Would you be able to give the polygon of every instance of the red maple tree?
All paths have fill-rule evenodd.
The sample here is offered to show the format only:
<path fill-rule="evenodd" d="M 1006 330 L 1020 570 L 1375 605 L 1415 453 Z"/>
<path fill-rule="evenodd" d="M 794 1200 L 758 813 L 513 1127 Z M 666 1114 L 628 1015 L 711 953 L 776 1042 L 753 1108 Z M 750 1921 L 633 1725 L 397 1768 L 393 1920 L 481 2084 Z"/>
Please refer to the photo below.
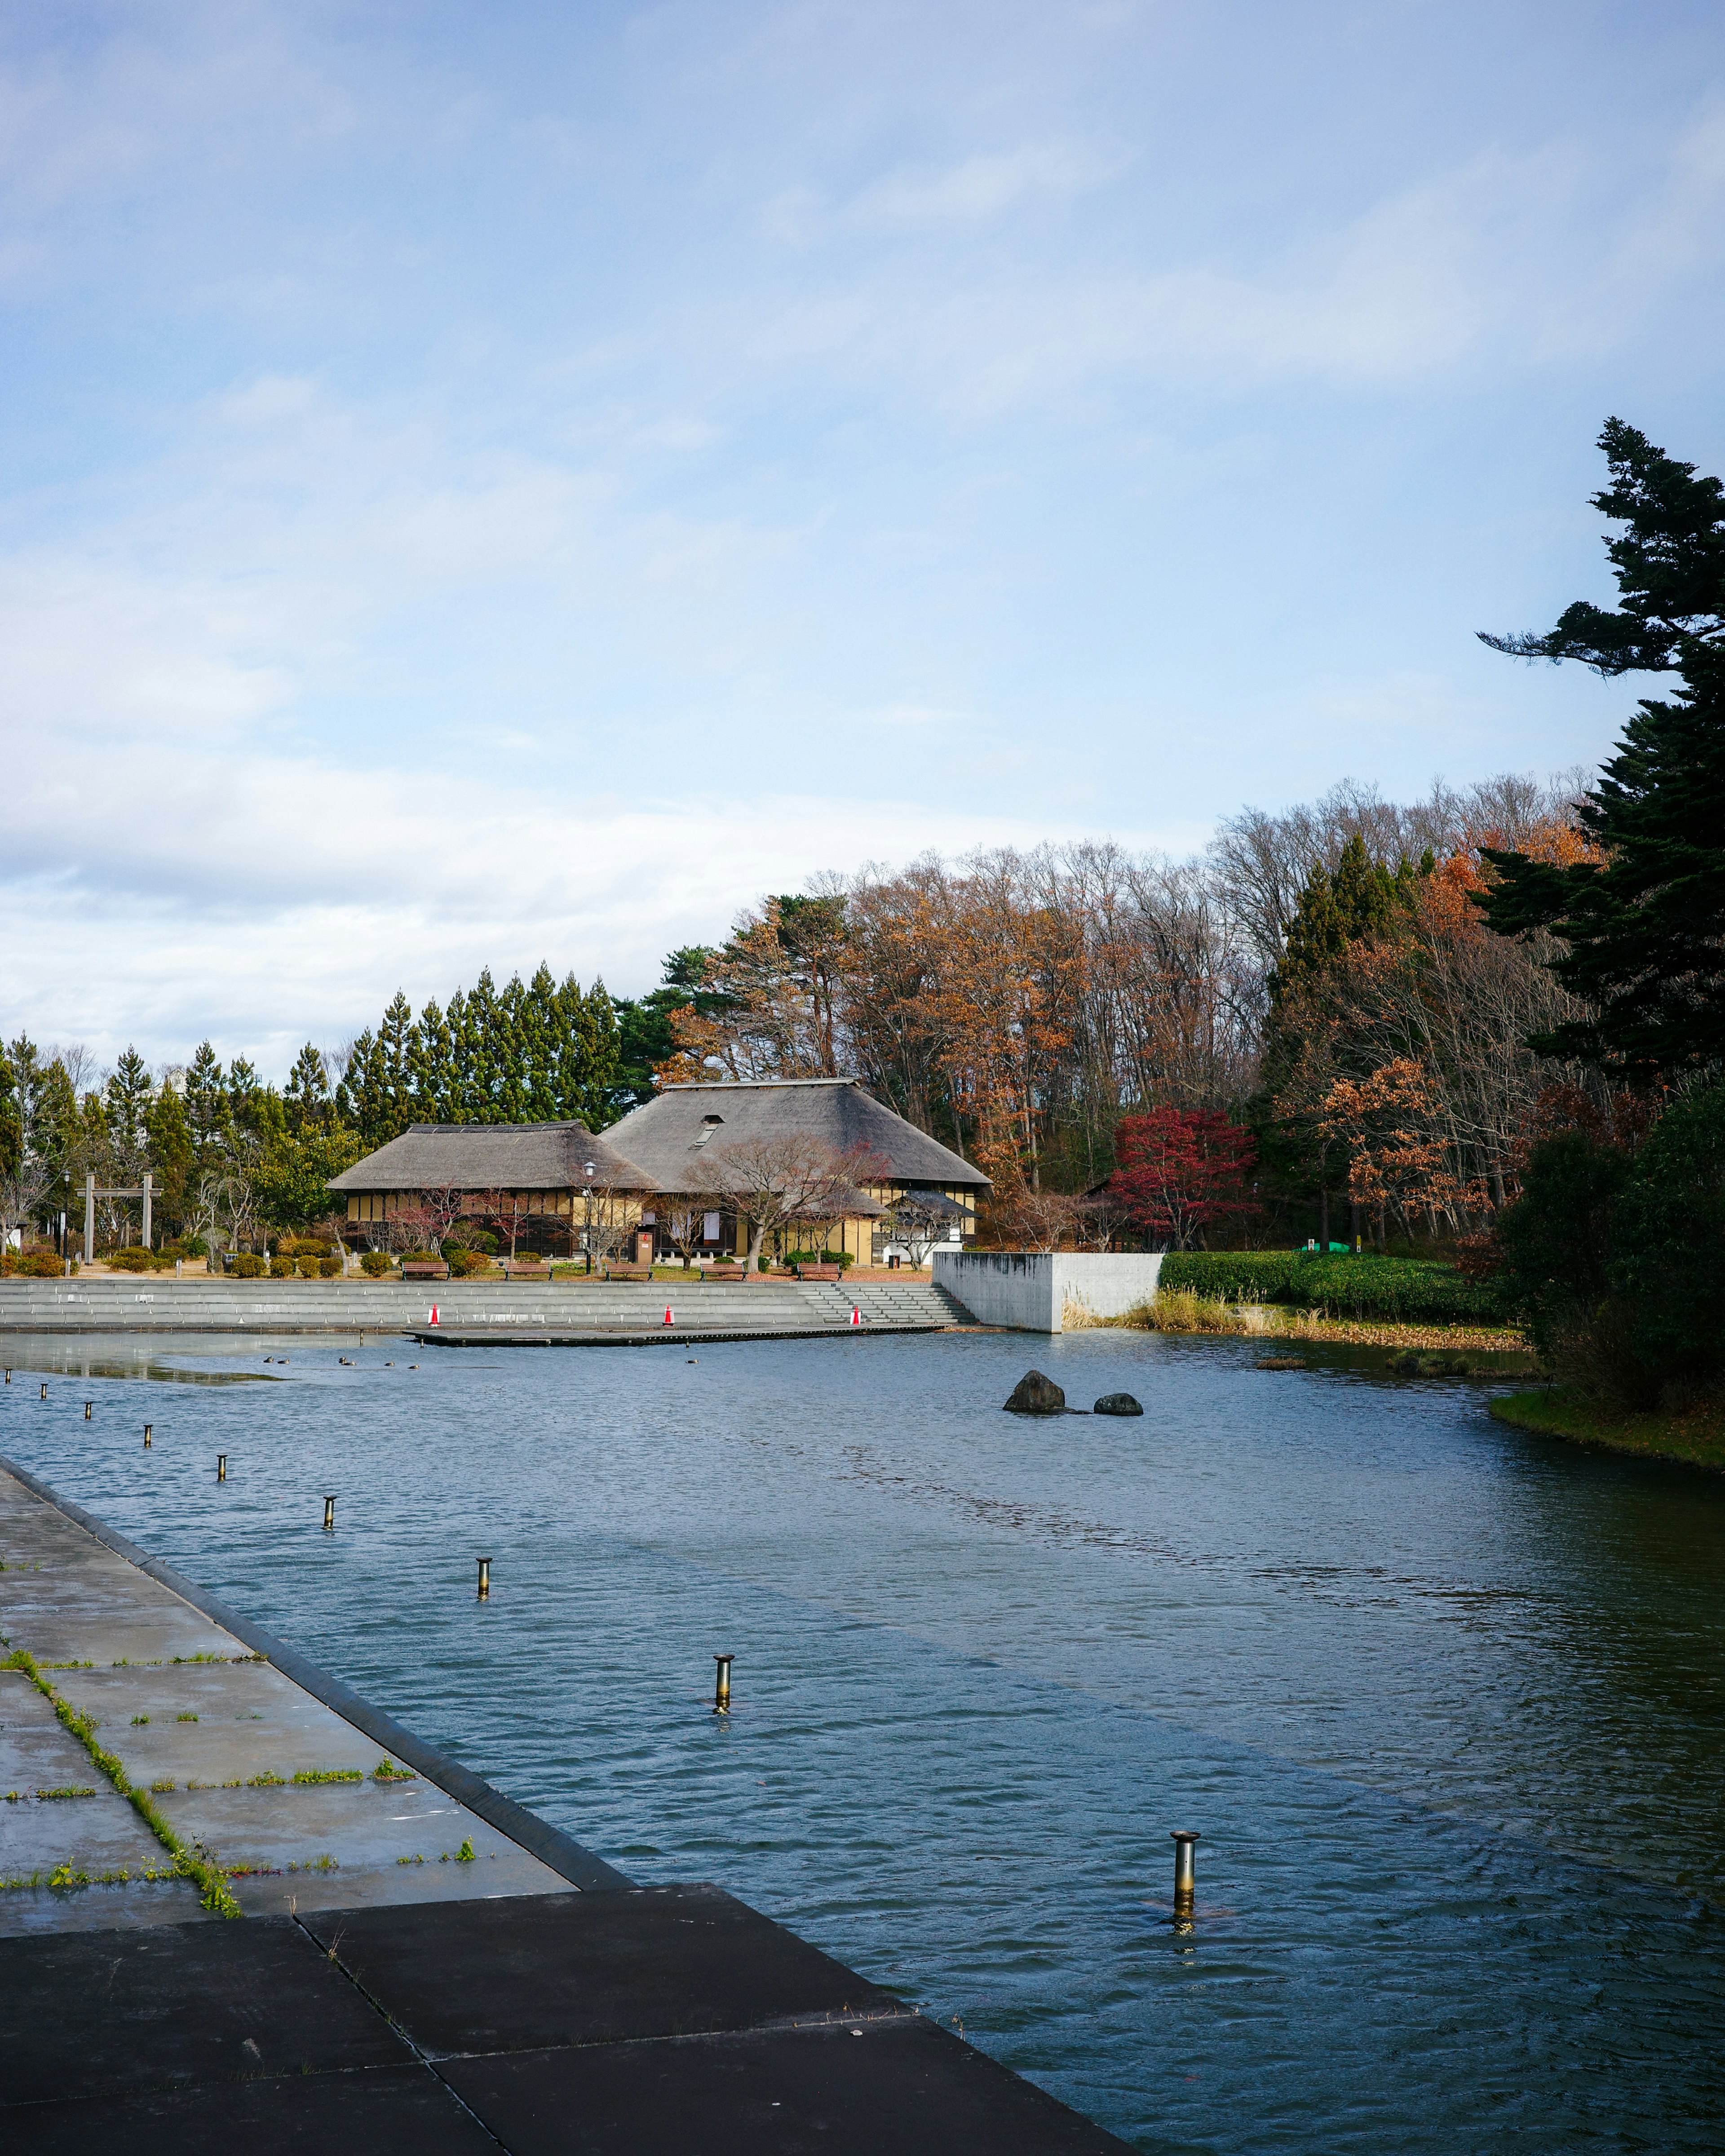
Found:
<path fill-rule="evenodd" d="M 1106 1191 L 1143 1229 L 1180 1250 L 1191 1248 L 1211 1225 L 1243 1221 L 1260 1211 L 1247 1178 L 1257 1158 L 1251 1134 L 1231 1123 L 1218 1111 L 1159 1109 L 1122 1120 L 1115 1134 L 1118 1166 Z"/>

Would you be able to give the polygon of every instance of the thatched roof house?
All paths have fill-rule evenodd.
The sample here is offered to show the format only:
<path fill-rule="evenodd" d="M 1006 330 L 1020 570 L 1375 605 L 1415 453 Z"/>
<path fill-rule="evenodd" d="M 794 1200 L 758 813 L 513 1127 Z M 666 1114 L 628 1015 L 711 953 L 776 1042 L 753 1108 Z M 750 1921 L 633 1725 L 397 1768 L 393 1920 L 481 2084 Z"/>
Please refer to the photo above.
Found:
<path fill-rule="evenodd" d="M 689 1179 L 702 1152 L 715 1144 L 795 1136 L 814 1138 L 842 1154 L 864 1146 L 884 1164 L 883 1183 L 892 1186 L 891 1195 L 912 1186 L 976 1194 L 991 1188 L 987 1175 L 880 1102 L 855 1077 L 759 1081 L 728 1081 L 671 1086 L 608 1130 L 607 1142 L 653 1178 L 657 1188 L 669 1193 L 696 1186 Z"/>
<path fill-rule="evenodd" d="M 641 1170 L 577 1122 L 510 1125 L 417 1123 L 332 1180 L 329 1188 L 346 1196 L 347 1219 L 362 1230 L 415 1207 L 424 1191 L 449 1189 L 517 1194 L 524 1217 L 569 1219 L 584 1207 L 586 1189 L 639 1196 L 655 1188 Z"/>
<path fill-rule="evenodd" d="M 853 1257 L 866 1264 L 893 1247 L 891 1232 L 874 1224 L 880 1212 L 909 1191 L 941 1194 L 955 1205 L 954 1240 L 973 1229 L 975 1205 L 993 1187 L 985 1173 L 878 1101 L 854 1077 L 697 1083 L 670 1086 L 608 1130 L 607 1141 L 651 1177 L 661 1194 L 693 1194 L 714 1180 L 707 1161 L 728 1146 L 791 1137 L 812 1140 L 842 1155 L 865 1147 L 872 1161 L 859 1195 L 874 1204 L 859 1204 L 833 1234 Z"/>
<path fill-rule="evenodd" d="M 598 1138 L 577 1122 L 497 1125 L 416 1124 L 331 1181 L 356 1233 L 388 1240 L 389 1223 L 421 1210 L 425 1192 L 511 1194 L 525 1234 L 536 1243 L 575 1248 L 593 1218 L 593 1194 L 602 1195 L 608 1218 L 626 1210 L 639 1255 L 668 1248 L 666 1224 L 678 1199 L 700 1205 L 706 1232 L 701 1241 L 716 1254 L 747 1249 L 744 1200 L 726 1194 L 721 1166 L 726 1145 L 793 1137 L 867 1161 L 827 1236 L 865 1264 L 890 1247 L 890 1232 L 878 1226 L 882 1213 L 908 1191 L 940 1194 L 952 1204 L 955 1241 L 973 1224 L 976 1202 L 991 1188 L 986 1175 L 875 1099 L 855 1078 L 701 1084 L 670 1087 Z"/>

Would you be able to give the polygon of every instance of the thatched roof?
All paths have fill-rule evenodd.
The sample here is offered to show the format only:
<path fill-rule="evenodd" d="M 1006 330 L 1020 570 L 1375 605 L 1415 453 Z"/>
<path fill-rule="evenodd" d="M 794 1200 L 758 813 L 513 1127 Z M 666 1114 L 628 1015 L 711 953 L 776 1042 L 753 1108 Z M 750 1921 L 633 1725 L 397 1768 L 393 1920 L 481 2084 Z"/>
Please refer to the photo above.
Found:
<path fill-rule="evenodd" d="M 698 1187 L 696 1166 L 707 1147 L 745 1140 L 811 1137 L 841 1153 L 864 1145 L 883 1161 L 882 1180 L 988 1191 L 992 1185 L 981 1171 L 875 1099 L 855 1077 L 770 1081 L 720 1082 L 673 1086 L 624 1116 L 608 1133 L 608 1142 L 652 1178 L 658 1189 L 670 1194 Z"/>
<path fill-rule="evenodd" d="M 447 1188 L 518 1191 L 578 1189 L 588 1185 L 587 1163 L 594 1163 L 593 1188 L 646 1192 L 656 1187 L 629 1158 L 574 1122 L 510 1125 L 417 1123 L 331 1182 L 332 1190 L 367 1193 Z"/>

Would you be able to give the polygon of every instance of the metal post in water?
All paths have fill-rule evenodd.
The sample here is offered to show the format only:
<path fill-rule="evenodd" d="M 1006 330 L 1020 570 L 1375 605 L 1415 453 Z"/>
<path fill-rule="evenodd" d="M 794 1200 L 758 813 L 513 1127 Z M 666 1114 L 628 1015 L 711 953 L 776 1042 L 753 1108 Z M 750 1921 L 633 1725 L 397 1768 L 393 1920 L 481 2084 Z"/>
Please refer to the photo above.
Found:
<path fill-rule="evenodd" d="M 1176 1842 L 1176 1861 L 1174 1897 L 1174 1913 L 1177 1919 L 1189 1919 L 1194 1912 L 1195 1896 L 1195 1845 L 1200 1835 L 1195 1830 L 1174 1830 L 1171 1838 Z"/>
<path fill-rule="evenodd" d="M 491 1560 L 488 1558 L 479 1558 L 477 1561 L 477 1589 L 476 1599 L 481 1600 L 489 1599 L 490 1590 L 490 1567 Z"/>
<path fill-rule="evenodd" d="M 729 1653 L 716 1653 L 714 1658 L 716 1665 L 714 1712 L 729 1712 L 732 1667 L 735 1656 Z"/>
<path fill-rule="evenodd" d="M 40 1385 L 39 1397 L 43 1400 L 46 1400 L 48 1394 L 48 1388 L 45 1382 Z"/>
<path fill-rule="evenodd" d="M 228 1454 L 220 1452 L 218 1455 L 218 1481 L 224 1481 L 227 1478 L 227 1471 Z"/>
<path fill-rule="evenodd" d="M 93 1419 L 93 1402 L 87 1400 L 84 1404 L 84 1418 L 87 1422 Z"/>
<path fill-rule="evenodd" d="M 153 1424 L 146 1422 L 143 1427 L 143 1449 L 151 1449 Z"/>
<path fill-rule="evenodd" d="M 336 1499 L 333 1495 L 326 1495 L 324 1500 L 324 1515 L 323 1526 L 326 1531 L 333 1531 L 335 1525 L 335 1512 Z"/>

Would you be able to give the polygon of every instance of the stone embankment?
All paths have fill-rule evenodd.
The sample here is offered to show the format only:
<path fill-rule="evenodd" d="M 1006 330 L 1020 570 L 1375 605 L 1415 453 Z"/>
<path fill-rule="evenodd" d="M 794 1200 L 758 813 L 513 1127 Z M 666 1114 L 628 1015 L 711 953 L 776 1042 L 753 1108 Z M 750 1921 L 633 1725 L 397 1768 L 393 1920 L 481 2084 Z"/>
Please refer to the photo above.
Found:
<path fill-rule="evenodd" d="M 969 1312 L 947 1291 L 926 1281 L 839 1283 L 751 1281 L 503 1283 L 207 1280 L 125 1276 L 54 1281 L 10 1280 L 0 1283 L 0 1332 L 46 1334 L 110 1332 L 403 1334 L 429 1332 L 434 1307 L 444 1337 L 621 1339 L 663 1337 L 668 1306 L 676 1336 L 705 1337 L 803 1337 L 847 1331 L 924 1331 L 973 1323 Z"/>
<path fill-rule="evenodd" d="M 1115 2156 L 1127 2147 L 876 1987 L 711 1885 L 638 1886 L 23 1474 L 0 1467 L 0 2131 L 32 2151 L 362 2148 L 426 2156 L 709 2150 L 893 2156 Z"/>

